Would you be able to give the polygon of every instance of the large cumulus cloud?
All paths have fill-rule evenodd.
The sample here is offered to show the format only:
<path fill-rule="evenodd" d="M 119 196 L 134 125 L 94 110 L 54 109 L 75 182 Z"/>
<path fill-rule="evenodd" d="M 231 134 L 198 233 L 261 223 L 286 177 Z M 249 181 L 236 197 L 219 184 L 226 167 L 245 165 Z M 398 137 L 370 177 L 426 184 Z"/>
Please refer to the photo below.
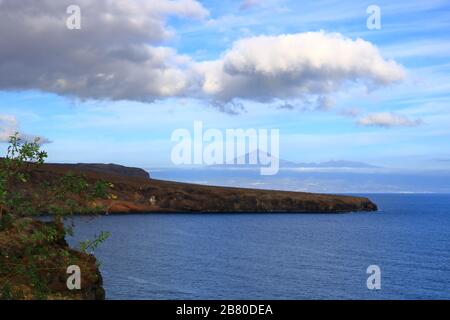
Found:
<path fill-rule="evenodd" d="M 235 100 L 244 99 L 263 102 L 275 100 L 316 99 L 323 110 L 330 106 L 329 95 L 352 83 L 371 88 L 388 85 L 402 79 L 404 75 L 403 68 L 393 61 L 385 60 L 375 46 L 361 39 L 353 40 L 336 33 L 314 32 L 273 36 L 258 36 L 239 40 L 217 60 L 207 61 L 196 61 L 164 45 L 165 41 L 172 33 L 166 23 L 167 17 L 174 15 L 187 18 L 202 19 L 208 15 L 208 11 L 196 0 L 57 0 L 1 0 L 0 5 L 0 90 L 20 90 L 35 89 L 62 95 L 91 99 L 151 101 L 158 98 L 188 96 L 206 100 L 226 111 L 225 105 L 241 106 Z M 67 7 L 74 4 L 81 6 L 82 30 L 70 30 L 66 29 Z"/>
<path fill-rule="evenodd" d="M 1 0 L 0 5 L 0 89 L 37 89 L 64 95 L 71 95 L 82 98 L 109 99 L 151 100 L 155 98 L 178 95 L 185 90 L 189 83 L 185 69 L 190 58 L 179 55 L 172 49 L 159 46 L 171 33 L 165 23 L 167 17 L 173 15 L 192 18 L 201 18 L 207 15 L 207 11 L 196 0 L 153 0 L 149 1 L 133 0 Z M 76 4 L 81 7 L 81 30 L 67 30 L 66 25 L 68 6 Z"/>
<path fill-rule="evenodd" d="M 327 94 L 335 92 L 347 84 L 358 83 L 370 88 L 388 85 L 403 78 L 404 72 L 401 66 L 394 62 L 383 59 L 377 48 L 370 43 L 361 39 L 352 40 L 335 33 L 315 32 L 275 36 L 261 36 L 239 40 L 221 59 L 202 63 L 197 66 L 197 70 L 203 77 L 202 90 L 208 95 L 222 101 L 229 101 L 235 98 L 239 98 L 263 101 L 269 101 L 275 98 L 281 99 L 306 98 L 317 95 L 319 102 L 324 101 Z"/>

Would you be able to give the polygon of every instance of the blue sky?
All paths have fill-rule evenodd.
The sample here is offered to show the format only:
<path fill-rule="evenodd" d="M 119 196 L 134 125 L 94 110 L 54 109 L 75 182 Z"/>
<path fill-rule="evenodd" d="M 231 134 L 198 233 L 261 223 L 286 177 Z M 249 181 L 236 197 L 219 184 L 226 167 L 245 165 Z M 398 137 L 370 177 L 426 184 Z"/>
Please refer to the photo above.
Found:
<path fill-rule="evenodd" d="M 293 97 L 275 97 L 270 102 L 254 99 L 237 99 L 246 110 L 237 115 L 223 112 L 212 106 L 210 100 L 191 95 L 159 97 L 142 102 L 137 99 L 116 99 L 84 97 L 77 93 L 55 92 L 49 84 L 8 85 L 8 75 L 3 74 L 0 89 L 0 116 L 8 120 L 0 121 L 0 125 L 13 127 L 25 133 L 44 137 L 52 141 L 44 146 L 53 162 L 112 162 L 143 167 L 170 166 L 171 132 L 178 128 L 192 129 L 194 120 L 202 120 L 206 127 L 222 129 L 231 128 L 275 128 L 281 131 L 281 158 L 293 161 L 324 161 L 341 159 L 367 162 L 382 166 L 417 170 L 450 169 L 450 3 L 446 1 L 412 1 L 397 3 L 390 1 L 280 1 L 276 0 L 246 1 L 201 1 L 200 5 L 209 13 L 195 18 L 166 14 L 163 18 L 164 29 L 172 34 L 151 45 L 172 49 L 180 56 L 199 62 L 221 59 L 236 41 L 263 35 L 276 37 L 284 35 L 312 32 L 338 33 L 347 39 L 355 40 L 361 38 L 375 46 L 384 59 L 394 61 L 406 71 L 404 79 L 372 89 L 358 85 L 346 85 L 330 94 L 331 106 L 325 110 L 312 107 L 303 99 L 298 101 Z M 381 7 L 381 30 L 368 30 L 366 26 L 367 8 L 371 3 Z M 400 120 L 388 126 L 362 124 L 361 119 L 374 114 L 396 115 Z M 297 107 L 292 110 L 279 107 L 294 102 Z M 61 54 L 50 47 L 48 56 Z M 8 62 L 6 56 L 1 56 L 4 64 Z M 6 144 L 2 143 L 0 148 L 4 151 Z M 35 73 L 23 76 L 37 77 Z"/>

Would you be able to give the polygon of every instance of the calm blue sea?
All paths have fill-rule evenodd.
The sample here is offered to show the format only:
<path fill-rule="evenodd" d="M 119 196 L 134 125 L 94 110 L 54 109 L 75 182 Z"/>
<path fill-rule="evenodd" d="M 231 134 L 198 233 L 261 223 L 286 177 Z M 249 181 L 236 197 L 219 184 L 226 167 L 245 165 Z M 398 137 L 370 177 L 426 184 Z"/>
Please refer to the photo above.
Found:
<path fill-rule="evenodd" d="M 107 216 L 92 219 L 76 217 L 76 236 L 69 241 L 74 244 L 104 230 L 113 234 L 95 253 L 102 263 L 101 267 L 107 299 L 450 299 L 450 195 L 412 194 L 375 194 L 368 196 L 380 206 L 380 212 L 373 213 L 328 214 L 151 214 Z M 366 270 L 369 265 L 378 265 L 381 269 L 381 289 L 376 291 L 368 290 L 366 284 L 367 277 Z"/>

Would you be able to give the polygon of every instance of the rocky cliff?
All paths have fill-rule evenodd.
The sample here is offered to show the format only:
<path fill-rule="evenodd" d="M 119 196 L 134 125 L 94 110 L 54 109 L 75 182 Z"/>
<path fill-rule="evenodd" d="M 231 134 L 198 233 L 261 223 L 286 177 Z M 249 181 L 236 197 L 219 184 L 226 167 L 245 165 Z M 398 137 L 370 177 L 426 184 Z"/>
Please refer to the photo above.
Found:
<path fill-rule="evenodd" d="M 38 168 L 32 172 L 31 187 L 33 192 L 38 192 L 42 188 L 40 181 L 51 181 L 70 171 L 79 174 L 84 175 L 87 180 L 93 183 L 99 180 L 110 183 L 109 194 L 109 199 L 98 199 L 92 205 L 104 207 L 107 213 L 138 213 L 161 212 L 247 212 L 251 213 L 266 212 L 319 213 L 337 213 L 359 211 L 377 211 L 377 206 L 367 198 L 348 196 L 265 190 L 206 186 L 150 179 L 147 173 L 141 169 L 129 168 L 113 165 L 60 165 L 48 164 Z"/>
<path fill-rule="evenodd" d="M 146 171 L 140 168 L 128 167 L 120 165 L 114 164 L 89 164 L 80 163 L 76 164 L 42 164 L 43 168 L 50 171 L 65 172 L 71 170 L 82 172 L 87 174 L 92 173 L 96 173 L 106 175 L 148 179 L 150 178 L 150 174 Z"/>
<path fill-rule="evenodd" d="M 102 278 L 97 266 L 96 258 L 92 255 L 71 249 L 66 242 L 62 234 L 56 235 L 54 225 L 29 218 L 20 218 L 15 220 L 7 227 L 1 226 L 0 231 L 0 299 L 16 299 L 31 300 L 38 299 L 61 300 L 101 300 L 105 298 L 105 294 L 102 284 Z M 77 265 L 81 272 L 81 290 L 69 290 L 66 283 L 69 276 L 66 269 L 72 265 Z"/>

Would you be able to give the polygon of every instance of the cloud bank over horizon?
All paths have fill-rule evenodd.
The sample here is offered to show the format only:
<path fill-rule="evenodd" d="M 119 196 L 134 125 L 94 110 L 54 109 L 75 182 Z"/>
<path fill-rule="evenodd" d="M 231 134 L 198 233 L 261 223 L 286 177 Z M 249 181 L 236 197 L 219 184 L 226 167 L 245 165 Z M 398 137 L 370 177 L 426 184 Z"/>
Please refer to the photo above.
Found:
<path fill-rule="evenodd" d="M 159 99 L 183 97 L 196 98 L 207 102 L 226 112 L 231 109 L 222 106 L 238 100 L 265 102 L 280 100 L 316 101 L 319 106 L 329 100 L 328 96 L 349 86 L 359 85 L 371 90 L 401 81 L 405 76 L 404 68 L 394 61 L 384 59 L 375 45 L 359 38 L 354 40 L 337 33 L 309 32 L 268 36 L 252 36 L 238 40 L 216 60 L 196 61 L 188 55 L 180 53 L 165 44 L 173 35 L 173 31 L 167 24 L 167 19 L 173 16 L 189 19 L 205 20 L 209 13 L 197 0 L 114 1 L 102 0 L 94 1 L 80 0 L 76 2 L 81 8 L 82 30 L 70 30 L 66 28 L 67 8 L 73 1 L 67 0 L 57 1 L 5 0 L 0 3 L 0 90 L 37 90 L 82 99 L 105 100 L 122 100 L 151 102 Z"/>

